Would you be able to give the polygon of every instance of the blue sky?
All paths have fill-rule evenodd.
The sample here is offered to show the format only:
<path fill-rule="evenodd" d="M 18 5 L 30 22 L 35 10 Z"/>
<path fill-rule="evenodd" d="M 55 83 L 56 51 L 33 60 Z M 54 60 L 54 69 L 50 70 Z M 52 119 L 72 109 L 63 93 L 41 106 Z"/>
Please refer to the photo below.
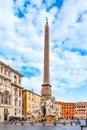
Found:
<path fill-rule="evenodd" d="M 7 64 L 24 75 L 23 82 L 23 87 L 30 90 L 33 88 L 34 92 L 41 94 L 41 85 L 43 82 L 43 59 L 44 39 L 44 35 L 45 17 L 48 17 L 48 19 L 50 30 L 50 83 L 52 86 L 52 95 L 55 96 L 56 100 L 61 101 L 72 102 L 87 101 L 87 27 L 87 0 L 2 0 L 0 3 L 0 60 Z"/>

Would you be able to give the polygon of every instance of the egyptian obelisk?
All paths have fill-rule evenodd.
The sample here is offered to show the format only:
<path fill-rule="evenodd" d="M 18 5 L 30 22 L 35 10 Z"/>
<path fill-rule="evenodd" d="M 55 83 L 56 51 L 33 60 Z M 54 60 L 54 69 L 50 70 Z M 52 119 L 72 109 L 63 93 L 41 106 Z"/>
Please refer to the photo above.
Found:
<path fill-rule="evenodd" d="M 49 64 L 50 60 L 49 49 L 49 31 L 48 18 L 46 17 L 45 31 L 44 40 L 44 74 L 42 88 L 42 98 L 43 96 L 46 100 L 51 98 L 51 91 L 50 78 L 50 62 Z"/>

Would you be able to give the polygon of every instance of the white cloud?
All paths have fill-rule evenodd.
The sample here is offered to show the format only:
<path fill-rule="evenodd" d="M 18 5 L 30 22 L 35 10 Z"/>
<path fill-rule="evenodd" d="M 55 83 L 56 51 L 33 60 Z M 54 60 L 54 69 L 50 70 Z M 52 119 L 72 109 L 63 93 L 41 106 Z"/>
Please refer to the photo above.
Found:
<path fill-rule="evenodd" d="M 30 3 L 33 5 L 37 5 L 35 6 L 40 7 L 41 3 L 41 0 L 35 1 L 37 0 L 30 0 Z"/>
<path fill-rule="evenodd" d="M 47 0 L 46 3 L 47 7 L 49 7 L 53 5 L 56 1 L 57 0 Z"/>
<path fill-rule="evenodd" d="M 41 95 L 41 91 L 42 87 L 41 84 L 42 80 L 41 76 L 36 76 L 34 77 L 28 78 L 24 77 L 23 80 L 23 87 L 24 85 L 26 90 L 27 89 L 32 90 L 32 88 L 34 92 L 39 94 L 40 95 Z"/>

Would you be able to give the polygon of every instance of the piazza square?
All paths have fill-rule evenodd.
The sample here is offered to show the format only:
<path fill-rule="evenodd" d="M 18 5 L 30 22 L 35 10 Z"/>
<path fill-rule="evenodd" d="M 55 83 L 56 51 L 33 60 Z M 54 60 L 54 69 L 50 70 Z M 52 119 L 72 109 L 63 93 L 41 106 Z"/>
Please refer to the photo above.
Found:
<path fill-rule="evenodd" d="M 8 0 L 6 3 L 0 2 L 0 14 L 1 18 L 0 27 L 0 82 L 0 129 L 3 130 L 21 130 L 23 129 L 40 130 L 87 130 L 87 67 L 87 28 L 86 30 L 87 22 L 87 5 L 85 1 L 86 0 L 82 0 L 81 2 L 73 0 L 69 1 L 70 0 L 47 0 L 49 1 L 43 0 L 34 1 L 28 0 L 23 0 L 19 2 L 16 0 L 12 0 L 12 3 Z"/>

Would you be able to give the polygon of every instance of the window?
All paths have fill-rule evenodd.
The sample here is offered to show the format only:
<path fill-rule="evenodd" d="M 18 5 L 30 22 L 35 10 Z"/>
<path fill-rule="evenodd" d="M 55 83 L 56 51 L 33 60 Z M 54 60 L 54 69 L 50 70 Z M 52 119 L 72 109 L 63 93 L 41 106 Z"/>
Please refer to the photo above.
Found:
<path fill-rule="evenodd" d="M 15 74 L 14 79 L 14 83 L 17 84 L 17 76 Z"/>
<path fill-rule="evenodd" d="M 21 90 L 19 90 L 19 95 L 21 98 Z"/>
<path fill-rule="evenodd" d="M 4 79 L 4 85 L 7 86 L 7 81 L 8 80 Z"/>
<path fill-rule="evenodd" d="M 1 92 L 0 94 L 0 105 L 1 103 Z"/>
<path fill-rule="evenodd" d="M 8 91 L 5 91 L 4 94 L 4 103 L 6 104 L 10 104 L 10 96 Z"/>
<path fill-rule="evenodd" d="M 3 96 L 0 92 L 0 103 L 4 104 L 3 103 Z"/>
<path fill-rule="evenodd" d="M 21 108 L 21 101 L 19 101 L 19 105 Z"/>
<path fill-rule="evenodd" d="M 19 108 L 19 110 L 19 115 L 21 112 Z"/>
<path fill-rule="evenodd" d="M 1 67 L 1 73 L 3 73 L 3 67 Z"/>
<path fill-rule="evenodd" d="M 3 84 L 3 79 L 0 75 L 0 84 Z"/>
<path fill-rule="evenodd" d="M 19 83 L 21 86 L 21 78 L 19 78 Z"/>
<path fill-rule="evenodd" d="M 5 68 L 4 70 L 4 74 L 6 75 L 7 74 L 7 70 Z"/>
<path fill-rule="evenodd" d="M 14 105 L 17 106 L 17 99 L 18 98 L 14 99 Z"/>
<path fill-rule="evenodd" d="M 8 75 L 10 78 L 10 72 L 9 70 Z"/>
<path fill-rule="evenodd" d="M 17 95 L 17 88 L 14 88 L 14 95 Z"/>
<path fill-rule="evenodd" d="M 11 104 L 11 96 L 9 96 L 8 99 L 8 104 L 12 105 Z"/>
<path fill-rule="evenodd" d="M 15 115 L 17 115 L 17 109 L 15 109 Z"/>
<path fill-rule="evenodd" d="M 4 101 L 4 95 L 1 95 L 1 102 L 3 105 Z"/>

